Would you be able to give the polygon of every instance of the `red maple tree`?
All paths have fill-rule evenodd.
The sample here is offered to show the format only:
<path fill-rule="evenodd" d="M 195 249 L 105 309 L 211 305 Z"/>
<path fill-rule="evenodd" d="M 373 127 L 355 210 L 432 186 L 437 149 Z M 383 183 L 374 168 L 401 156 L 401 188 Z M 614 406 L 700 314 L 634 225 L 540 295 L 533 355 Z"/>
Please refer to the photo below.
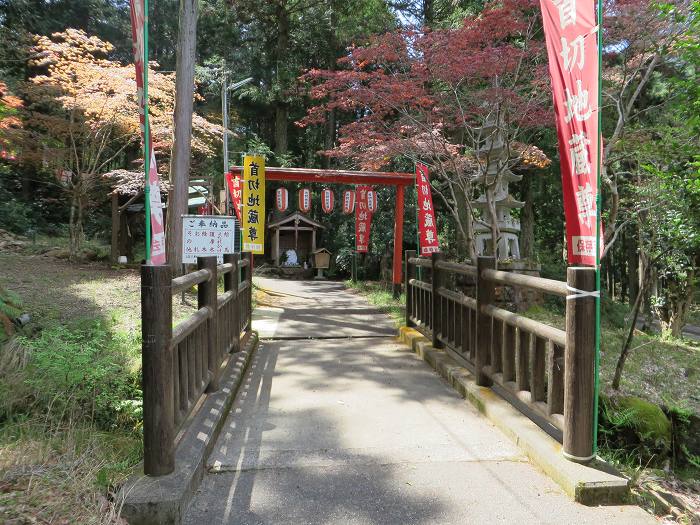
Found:
<path fill-rule="evenodd" d="M 323 122 L 331 109 L 351 116 L 350 121 L 339 127 L 339 145 L 325 154 L 352 162 L 364 169 L 379 169 L 402 157 L 427 163 L 438 179 L 433 187 L 455 220 L 458 232 L 474 257 L 472 219 L 483 220 L 470 205 L 477 192 L 497 188 L 504 172 L 518 164 L 543 166 L 549 161 L 540 151 L 527 145 L 534 130 L 553 123 L 550 88 L 540 24 L 539 5 L 536 0 L 507 0 L 487 5 L 479 15 L 467 18 L 455 29 L 422 30 L 408 29 L 375 37 L 365 46 L 351 48 L 339 62 L 340 70 L 310 70 L 301 79 L 309 85 L 310 96 L 318 102 L 298 125 L 305 126 Z M 506 153 L 495 174 L 490 169 L 483 185 L 474 183 L 494 160 L 483 148 L 485 142 L 496 137 L 505 145 Z M 494 215 L 490 222 L 497 223 Z"/>

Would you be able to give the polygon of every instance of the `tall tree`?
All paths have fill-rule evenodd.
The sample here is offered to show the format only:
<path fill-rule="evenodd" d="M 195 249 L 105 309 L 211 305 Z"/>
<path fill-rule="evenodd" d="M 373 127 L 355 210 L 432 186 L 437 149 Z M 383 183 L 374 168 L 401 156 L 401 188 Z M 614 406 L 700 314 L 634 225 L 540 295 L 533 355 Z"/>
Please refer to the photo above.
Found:
<path fill-rule="evenodd" d="M 168 199 L 168 209 L 166 229 L 166 254 L 175 274 L 180 275 L 182 264 L 182 225 L 181 216 L 187 213 L 188 192 L 191 161 L 191 141 L 194 92 L 194 76 L 198 6 L 199 0 L 180 0 L 178 41 L 177 51 L 175 104 L 173 126 L 173 144 L 170 168 L 170 189 Z"/>

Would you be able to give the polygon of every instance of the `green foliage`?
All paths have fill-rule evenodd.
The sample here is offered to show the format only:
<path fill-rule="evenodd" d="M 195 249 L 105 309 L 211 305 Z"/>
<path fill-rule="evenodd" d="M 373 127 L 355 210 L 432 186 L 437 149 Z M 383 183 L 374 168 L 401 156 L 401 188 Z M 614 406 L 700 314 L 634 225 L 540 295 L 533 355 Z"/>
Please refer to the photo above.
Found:
<path fill-rule="evenodd" d="M 30 349 L 31 358 L 24 375 L 24 384 L 30 389 L 31 409 L 42 411 L 56 421 L 79 419 L 92 422 L 105 429 L 126 425 L 137 426 L 140 416 L 140 400 L 139 379 L 134 361 L 137 342 L 124 335 L 112 333 L 104 320 L 84 320 L 68 326 L 53 325 L 44 329 L 36 339 L 19 338 L 20 344 Z"/>
<path fill-rule="evenodd" d="M 606 398 L 601 396 L 600 411 L 600 435 L 606 449 L 624 450 L 633 453 L 642 464 L 661 464 L 670 453 L 672 442 L 672 427 L 671 422 L 660 407 L 654 404 L 637 397 L 626 397 Z"/>

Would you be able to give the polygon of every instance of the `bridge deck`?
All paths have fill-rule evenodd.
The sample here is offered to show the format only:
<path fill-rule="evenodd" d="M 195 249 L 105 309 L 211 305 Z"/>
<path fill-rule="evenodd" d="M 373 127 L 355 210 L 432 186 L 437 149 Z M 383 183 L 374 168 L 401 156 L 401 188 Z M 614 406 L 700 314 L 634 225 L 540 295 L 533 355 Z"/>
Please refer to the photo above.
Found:
<path fill-rule="evenodd" d="M 263 337 L 272 338 L 262 342 L 209 462 L 209 471 L 187 514 L 187 524 L 417 524 L 546 523 L 635 524 L 656 523 L 638 507 L 587 508 L 572 502 L 550 479 L 533 467 L 513 444 L 410 353 L 404 352 L 389 334 L 393 331 L 392 321 L 337 284 L 264 280 L 260 284 L 278 295 L 277 310 L 260 305 L 255 315 Z M 300 339 L 320 335 L 326 339 Z"/>

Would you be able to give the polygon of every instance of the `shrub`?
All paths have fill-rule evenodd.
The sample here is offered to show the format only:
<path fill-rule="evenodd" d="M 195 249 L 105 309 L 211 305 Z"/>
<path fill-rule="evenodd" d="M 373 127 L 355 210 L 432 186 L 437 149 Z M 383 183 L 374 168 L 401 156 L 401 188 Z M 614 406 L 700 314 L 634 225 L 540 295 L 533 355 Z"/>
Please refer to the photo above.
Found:
<path fill-rule="evenodd" d="M 137 370 L 132 364 L 130 342 L 111 333 L 106 322 L 99 320 L 84 320 L 70 326 L 54 325 L 44 329 L 36 339 L 19 338 L 20 344 L 29 348 L 31 357 L 24 373 L 24 384 L 30 388 L 33 406 L 25 408 L 45 411 L 55 420 L 80 420 L 93 422 L 103 429 L 126 425 L 137 426 L 140 417 L 139 402 L 141 397 Z"/>

